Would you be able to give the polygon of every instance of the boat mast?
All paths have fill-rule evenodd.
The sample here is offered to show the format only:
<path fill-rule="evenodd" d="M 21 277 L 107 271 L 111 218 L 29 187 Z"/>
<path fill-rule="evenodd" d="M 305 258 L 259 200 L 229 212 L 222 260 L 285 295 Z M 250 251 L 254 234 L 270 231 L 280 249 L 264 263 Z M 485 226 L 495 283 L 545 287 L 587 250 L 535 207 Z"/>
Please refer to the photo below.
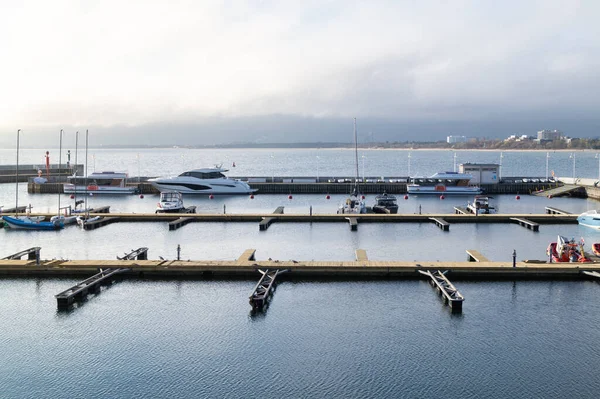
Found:
<path fill-rule="evenodd" d="M 85 180 L 84 178 L 85 184 L 85 207 L 89 215 L 89 212 L 87 204 L 87 187 L 88 181 L 87 183 L 88 173 L 88 169 L 87 171 L 88 165 L 88 131 L 86 128 L 86 145 L 85 156 L 86 160 L 85 167 Z M 76 188 L 75 191 L 77 191 Z"/>
<path fill-rule="evenodd" d="M 358 181 L 359 177 L 358 156 L 357 135 L 356 124 L 356 118 L 354 118 L 354 131 L 355 151 L 355 167 L 356 169 L 355 188 L 358 195 Z"/>
<path fill-rule="evenodd" d="M 78 139 L 79 133 L 77 130 L 76 135 L 76 140 L 75 159 L 75 174 L 74 172 L 75 179 L 73 179 L 75 186 L 73 197 L 75 201 L 75 210 L 77 207 L 77 191 L 76 187 L 77 183 L 77 179 L 78 159 Z"/>
<path fill-rule="evenodd" d="M 63 129 L 60 130 L 59 147 L 59 167 L 58 172 L 59 180 L 60 182 L 61 177 L 62 157 L 61 159 L 62 151 L 62 143 Z M 58 207 L 57 214 L 60 218 L 60 193 L 59 191 L 58 198 Z"/>
<path fill-rule="evenodd" d="M 18 216 L 18 197 L 19 169 L 19 138 L 21 129 L 18 129 L 17 136 L 17 143 L 16 149 L 17 147 L 16 160 L 16 178 L 15 207 L 15 214 L 17 218 Z"/>

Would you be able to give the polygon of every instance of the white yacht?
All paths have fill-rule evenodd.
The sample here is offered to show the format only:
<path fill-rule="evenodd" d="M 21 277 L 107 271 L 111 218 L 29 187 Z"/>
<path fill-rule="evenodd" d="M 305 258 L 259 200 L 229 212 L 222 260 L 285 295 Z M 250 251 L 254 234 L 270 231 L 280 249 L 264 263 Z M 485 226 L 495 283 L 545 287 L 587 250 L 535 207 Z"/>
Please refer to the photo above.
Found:
<path fill-rule="evenodd" d="M 411 184 L 407 184 L 407 190 L 409 194 L 446 194 L 481 194 L 482 190 L 480 187 L 469 185 L 472 175 L 463 173 L 453 172 L 443 172 L 441 173 L 437 173 L 429 177 L 420 177 L 410 178 Z"/>
<path fill-rule="evenodd" d="M 213 168 L 196 169 L 184 172 L 178 176 L 170 177 L 165 177 L 149 179 L 149 182 L 156 188 L 161 191 L 176 191 L 186 194 L 249 194 L 258 190 L 253 189 L 245 182 L 235 179 L 230 179 L 223 174 L 229 170 L 217 166 Z"/>

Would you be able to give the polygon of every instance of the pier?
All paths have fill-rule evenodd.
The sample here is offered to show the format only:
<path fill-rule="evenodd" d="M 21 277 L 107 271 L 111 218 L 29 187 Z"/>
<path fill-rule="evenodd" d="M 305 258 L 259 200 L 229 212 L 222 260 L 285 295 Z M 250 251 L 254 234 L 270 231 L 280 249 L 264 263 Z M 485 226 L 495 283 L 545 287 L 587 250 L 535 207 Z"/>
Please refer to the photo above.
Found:
<path fill-rule="evenodd" d="M 427 271 L 419 270 L 420 273 L 429 277 L 431 285 L 436 288 L 443 300 L 453 311 L 458 312 L 462 311 L 462 305 L 464 301 L 464 297 L 448 279 L 445 275 L 446 272 L 442 272 L 439 270 L 434 271 L 426 270 Z"/>
<path fill-rule="evenodd" d="M 101 286 L 112 282 L 115 275 L 123 273 L 129 269 L 123 268 L 116 268 L 114 269 L 100 270 L 100 272 L 68 289 L 56 295 L 57 305 L 58 309 L 67 309 L 77 301 L 81 301 L 88 297 L 86 296 L 91 293 L 97 294 L 101 291 Z"/>
<path fill-rule="evenodd" d="M 270 225 L 274 222 L 278 220 L 278 218 L 274 216 L 271 216 L 267 217 L 263 217 L 259 224 L 259 231 L 266 231 Z M 280 206 L 275 209 L 276 210 L 272 213 L 276 215 L 280 215 L 284 214 L 284 206 Z"/>
<path fill-rule="evenodd" d="M 539 224 L 530 220 L 522 218 L 516 217 L 511 217 L 510 220 L 514 221 L 520 225 L 535 232 L 539 232 Z"/>
<path fill-rule="evenodd" d="M 253 310 L 262 310 L 267 304 L 275 289 L 276 278 L 287 270 L 278 269 L 272 270 L 267 269 L 266 271 L 258 270 L 262 275 L 249 298 L 249 302 Z"/>
<path fill-rule="evenodd" d="M 600 272 L 600 259 L 591 256 L 593 262 L 585 263 L 548 263 L 544 260 L 513 261 L 511 254 L 506 253 L 506 259 L 499 261 L 491 261 L 472 248 L 466 251 L 472 261 L 418 261 L 396 260 L 374 260 L 367 258 L 366 251 L 357 250 L 355 254 L 356 260 L 329 261 L 273 260 L 257 260 L 254 249 L 248 249 L 239 258 L 232 260 L 152 260 L 139 257 L 130 260 L 131 256 L 115 260 L 41 260 L 37 265 L 36 260 L 0 259 L 0 274 L 13 275 L 55 276 L 66 275 L 87 275 L 100 269 L 125 268 L 129 269 L 125 274 L 129 276 L 139 276 L 174 277 L 189 276 L 203 277 L 207 275 L 222 276 L 254 276 L 257 270 L 288 270 L 291 275 L 300 277 L 309 276 L 321 277 L 326 276 L 371 278 L 375 277 L 388 278 L 415 278 L 419 270 L 446 270 L 454 276 L 462 278 L 487 279 L 508 278 L 545 278 L 568 279 L 581 278 L 581 270 Z"/>
<path fill-rule="evenodd" d="M 516 223 L 515 218 L 522 219 L 542 225 L 565 224 L 577 224 L 577 215 L 571 214 L 536 214 L 532 213 L 522 214 L 505 214 L 478 215 L 470 214 L 466 215 L 449 213 L 399 214 L 365 213 L 348 215 L 331 213 L 323 214 L 290 214 L 256 213 L 244 213 L 210 214 L 195 213 L 186 215 L 185 219 L 189 218 L 191 222 L 201 222 L 205 223 L 218 222 L 253 222 L 258 223 L 262 222 L 267 218 L 275 218 L 278 223 L 348 223 L 349 219 L 355 219 L 357 223 L 432 223 L 432 218 L 440 219 L 449 224 L 456 223 Z M 168 223 L 181 218 L 181 214 L 173 213 L 96 213 L 90 212 L 89 216 L 111 217 L 116 219 L 93 224 L 95 228 L 111 223 L 155 223 L 159 222 Z M 43 216 L 50 218 L 57 213 L 31 213 L 32 216 Z"/>

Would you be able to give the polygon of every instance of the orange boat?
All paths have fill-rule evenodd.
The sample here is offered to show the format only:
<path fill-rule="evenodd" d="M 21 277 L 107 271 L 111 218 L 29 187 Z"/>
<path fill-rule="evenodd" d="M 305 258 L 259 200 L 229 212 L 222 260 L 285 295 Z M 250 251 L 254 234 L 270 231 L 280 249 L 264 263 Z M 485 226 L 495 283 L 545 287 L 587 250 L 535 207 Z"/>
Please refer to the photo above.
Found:
<path fill-rule="evenodd" d="M 593 252 L 596 256 L 600 256 L 600 243 L 594 243 L 592 246 L 592 250 Z"/>
<path fill-rule="evenodd" d="M 580 243 L 576 243 L 573 239 L 569 240 L 562 236 L 558 236 L 557 242 L 550 243 L 547 249 L 547 255 L 551 258 L 551 262 L 555 262 L 559 263 L 566 262 L 591 262 L 591 260 L 585 256 L 585 253 L 583 249 L 583 239 Z"/>

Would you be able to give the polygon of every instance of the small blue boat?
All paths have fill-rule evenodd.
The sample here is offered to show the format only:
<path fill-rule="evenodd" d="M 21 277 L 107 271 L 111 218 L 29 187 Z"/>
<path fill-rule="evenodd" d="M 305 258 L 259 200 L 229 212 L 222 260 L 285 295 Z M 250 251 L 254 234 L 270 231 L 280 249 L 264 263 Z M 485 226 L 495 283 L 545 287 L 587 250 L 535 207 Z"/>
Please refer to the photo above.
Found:
<path fill-rule="evenodd" d="M 3 216 L 2 218 L 5 224 L 5 227 L 12 229 L 31 230 L 42 230 L 46 231 L 53 230 L 58 230 L 64 228 L 64 224 L 60 221 L 51 222 L 41 221 L 37 221 L 28 217 L 17 217 Z"/>

